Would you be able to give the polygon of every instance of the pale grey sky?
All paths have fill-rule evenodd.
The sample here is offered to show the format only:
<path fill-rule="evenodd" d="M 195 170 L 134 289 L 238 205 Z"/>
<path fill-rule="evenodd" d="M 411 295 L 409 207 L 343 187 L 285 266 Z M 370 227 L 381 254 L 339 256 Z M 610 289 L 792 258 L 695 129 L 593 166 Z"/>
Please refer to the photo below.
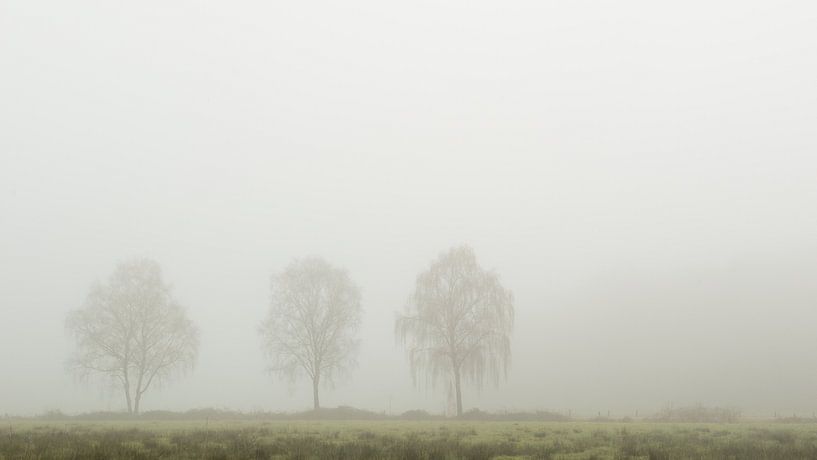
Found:
<path fill-rule="evenodd" d="M 510 377 L 499 388 L 465 392 L 465 408 L 572 410 L 576 413 L 652 411 L 669 402 L 732 405 L 757 413 L 817 411 L 817 28 L 817 5 L 810 1 L 570 2 L 545 1 L 287 2 L 143 1 L 139 2 L 0 0 L 0 413 L 122 409 L 121 395 L 97 385 L 81 385 L 64 372 L 72 345 L 63 328 L 65 313 L 81 305 L 92 283 L 106 278 L 118 262 L 137 256 L 155 257 L 201 331 L 202 348 L 196 372 L 146 396 L 144 409 L 210 407 L 291 411 L 311 407 L 309 384 L 293 390 L 266 373 L 257 330 L 269 300 L 269 277 L 296 256 L 319 255 L 347 269 L 363 290 L 364 314 L 358 370 L 321 397 L 325 406 L 348 405 L 375 410 L 444 409 L 445 392 L 413 389 L 403 352 L 394 345 L 393 320 L 410 292 L 415 275 L 451 245 L 468 244 L 516 295 L 517 320 Z"/>

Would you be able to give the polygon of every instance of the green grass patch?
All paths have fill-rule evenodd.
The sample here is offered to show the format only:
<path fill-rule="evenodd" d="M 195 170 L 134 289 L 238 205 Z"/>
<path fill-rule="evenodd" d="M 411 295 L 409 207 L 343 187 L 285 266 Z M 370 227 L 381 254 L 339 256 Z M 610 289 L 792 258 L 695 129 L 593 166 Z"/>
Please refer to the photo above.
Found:
<path fill-rule="evenodd" d="M 482 459 L 505 458 L 578 459 L 798 459 L 817 458 L 817 432 L 811 424 L 736 423 L 732 424 L 652 423 L 407 421 L 210 421 L 143 421 L 89 422 L 72 421 L 56 423 L 27 421 L 7 426 L 0 438 L 0 460 L 13 459 L 279 459 Z"/>

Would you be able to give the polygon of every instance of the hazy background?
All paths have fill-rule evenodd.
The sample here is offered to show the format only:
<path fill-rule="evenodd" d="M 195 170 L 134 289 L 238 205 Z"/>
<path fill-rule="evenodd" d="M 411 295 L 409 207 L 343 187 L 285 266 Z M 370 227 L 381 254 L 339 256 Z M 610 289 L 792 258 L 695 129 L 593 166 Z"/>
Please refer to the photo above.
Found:
<path fill-rule="evenodd" d="M 297 411 L 311 407 L 309 383 L 294 389 L 266 373 L 256 328 L 267 310 L 270 275 L 298 256 L 318 255 L 347 268 L 363 290 L 364 310 L 358 369 L 344 382 L 320 395 L 325 406 L 348 405 L 397 413 L 412 408 L 443 411 L 446 393 L 413 388 L 403 352 L 394 345 L 393 321 L 412 288 L 415 275 L 448 246 L 467 243 L 517 296 L 512 371 L 500 388 L 464 392 L 465 408 L 573 410 L 577 414 L 650 412 L 667 404 L 735 405 L 750 413 L 795 412 L 809 414 L 817 408 L 817 7 L 810 1 L 653 2 L 551 1 L 277 2 L 0 0 L 0 413 L 28 414 L 59 408 L 67 412 L 122 409 L 122 395 L 101 385 L 80 385 L 64 369 L 73 347 L 63 328 L 65 313 L 81 305 L 92 283 L 106 278 L 118 262 L 138 255 L 156 258 L 201 332 L 200 361 L 194 373 L 146 396 L 144 410 L 208 407 Z"/>

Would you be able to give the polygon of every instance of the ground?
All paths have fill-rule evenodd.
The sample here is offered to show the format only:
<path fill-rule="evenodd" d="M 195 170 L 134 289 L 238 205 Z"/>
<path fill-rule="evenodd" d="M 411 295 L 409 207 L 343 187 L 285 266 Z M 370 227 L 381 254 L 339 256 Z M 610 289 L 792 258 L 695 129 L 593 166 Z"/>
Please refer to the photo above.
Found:
<path fill-rule="evenodd" d="M 260 459 L 294 458 L 303 459 L 347 458 L 396 459 L 478 459 L 501 458 L 603 459 L 744 459 L 748 458 L 787 459 L 817 458 L 817 425 L 762 422 L 723 424 L 704 424 L 558 422 L 471 422 L 449 421 L 421 422 L 397 421 L 295 421 L 202 421 L 75 422 L 5 421 L 0 440 L 0 459 L 79 459 L 92 458 L 151 459 L 165 458 Z"/>

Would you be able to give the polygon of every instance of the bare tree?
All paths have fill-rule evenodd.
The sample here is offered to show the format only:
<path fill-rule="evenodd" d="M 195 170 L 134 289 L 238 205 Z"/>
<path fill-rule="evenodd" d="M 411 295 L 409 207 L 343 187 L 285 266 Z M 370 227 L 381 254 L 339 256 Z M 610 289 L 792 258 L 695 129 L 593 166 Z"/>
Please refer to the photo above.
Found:
<path fill-rule="evenodd" d="M 273 276 L 271 286 L 271 305 L 267 319 L 262 323 L 260 330 L 264 343 L 264 349 L 272 362 L 271 370 L 293 381 L 304 374 L 312 380 L 314 408 L 319 410 L 319 387 L 322 382 L 332 383 L 334 377 L 354 366 L 357 343 L 355 336 L 361 318 L 361 299 L 360 292 L 345 270 L 335 268 L 319 257 L 293 261 L 281 274 Z"/>
<path fill-rule="evenodd" d="M 143 395 L 154 384 L 193 367 L 197 356 L 199 342 L 197 328 L 187 317 L 185 311 L 171 296 L 170 287 L 163 282 L 160 267 L 157 262 L 147 259 L 137 259 L 119 265 L 106 283 L 94 285 L 91 290 L 83 307 L 70 313 L 67 318 L 66 327 L 76 340 L 77 350 L 71 362 L 73 369 L 83 376 L 97 374 L 110 378 L 123 388 L 129 413 L 138 414 Z"/>
<path fill-rule="evenodd" d="M 441 254 L 428 270 L 417 276 L 415 289 L 402 315 L 397 318 L 395 330 L 398 339 L 407 349 L 414 382 L 421 372 L 434 386 L 440 377 L 449 378 L 455 392 L 457 415 L 462 416 L 461 382 L 465 380 L 481 387 L 487 374 L 497 385 L 500 375 L 506 376 L 510 360 L 510 335 L 514 320 L 513 297 L 511 292 L 502 287 L 496 274 L 480 268 L 473 250 L 469 247 L 458 247 Z"/>

